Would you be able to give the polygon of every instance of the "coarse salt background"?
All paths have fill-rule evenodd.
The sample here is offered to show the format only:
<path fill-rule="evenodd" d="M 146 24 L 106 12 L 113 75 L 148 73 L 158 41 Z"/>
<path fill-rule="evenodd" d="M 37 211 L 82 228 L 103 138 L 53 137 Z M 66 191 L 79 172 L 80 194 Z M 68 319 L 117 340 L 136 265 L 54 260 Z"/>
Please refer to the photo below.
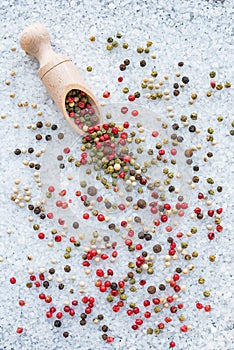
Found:
<path fill-rule="evenodd" d="M 189 1 L 112 1 L 29 1 L 3 1 L 0 5 L 1 27 L 0 54 L 1 89 L 0 126 L 0 179 L 1 219 L 0 242 L 0 350 L 79 349 L 92 350 L 96 349 L 137 350 L 144 348 L 166 350 L 172 348 L 179 349 L 230 350 L 234 349 L 232 305 L 233 282 L 232 271 L 233 250 L 231 245 L 233 200 L 233 153 L 232 149 L 233 119 L 233 89 L 224 87 L 226 81 L 233 83 L 233 5 L 231 0 Z M 80 220 L 79 234 L 85 232 L 86 236 L 79 249 L 71 252 L 71 259 L 65 260 L 63 255 L 70 242 L 64 238 L 61 243 L 54 242 L 52 248 L 47 245 L 52 240 L 47 233 L 58 224 L 49 219 L 42 220 L 26 207 L 43 200 L 39 206 L 44 206 L 46 215 L 49 210 L 55 210 L 52 199 L 46 198 L 48 184 L 74 191 L 76 185 L 66 177 L 78 173 L 68 165 L 63 172 L 58 169 L 57 156 L 64 147 L 69 146 L 74 155 L 79 149 L 82 140 L 66 123 L 37 76 L 38 64 L 35 58 L 25 55 L 18 42 L 19 36 L 25 27 L 36 22 L 41 22 L 49 29 L 53 49 L 58 53 L 67 54 L 77 67 L 99 101 L 106 103 L 105 111 L 111 110 L 119 123 L 119 106 L 127 105 L 143 111 L 142 125 L 148 131 L 147 117 L 151 114 L 170 125 L 180 123 L 179 135 L 183 135 L 184 141 L 180 146 L 182 152 L 192 145 L 200 145 L 194 153 L 193 164 L 189 166 L 179 160 L 178 171 L 182 173 L 187 184 L 187 177 L 198 175 L 200 180 L 194 189 L 185 190 L 189 204 L 185 218 L 178 219 L 178 225 L 185 235 L 182 239 L 176 239 L 178 246 L 185 241 L 189 243 L 188 252 L 198 251 L 199 255 L 189 261 L 195 268 L 186 275 L 181 273 L 186 290 L 179 293 L 178 303 L 183 303 L 183 309 L 170 314 L 170 306 L 159 316 L 153 312 L 150 321 L 141 316 L 148 309 L 142 307 L 143 300 L 153 298 L 138 283 L 136 293 L 127 291 L 128 299 L 120 312 L 112 312 L 112 304 L 106 301 L 107 293 L 100 293 L 94 283 L 98 278 L 95 273 L 96 269 L 113 269 L 116 283 L 130 270 L 127 266 L 140 253 L 130 253 L 121 236 L 116 238 L 119 257 L 114 263 L 107 262 L 91 263 L 89 276 L 82 265 L 83 247 L 90 246 L 88 234 L 100 229 L 114 240 L 114 235 L 108 228 L 108 223 L 98 223 L 93 218 L 89 221 Z M 151 70 L 156 68 L 161 79 L 168 74 L 170 84 L 165 83 L 173 92 L 173 83 L 181 80 L 182 76 L 188 76 L 190 81 L 184 92 L 168 101 L 147 99 L 144 94 L 152 92 L 141 88 L 142 80 L 150 75 Z M 74 299 L 78 300 L 76 316 L 63 316 L 61 327 L 54 327 L 55 315 L 48 319 L 45 314 L 52 305 L 57 308 L 57 312 Z M 165 283 L 165 278 L 174 274 L 176 269 L 164 267 L 163 256 L 155 262 L 153 275 L 144 274 L 144 278 L 151 283 Z M 30 276 L 42 273 L 49 277 L 48 270 L 53 267 L 56 271 L 48 289 L 41 287 L 26 288 L 26 283 L 30 281 Z M 85 305 L 81 300 L 85 294 L 96 298 L 95 304 L 85 326 L 80 326 L 80 313 L 84 311 Z M 131 318 L 126 313 L 132 300 L 143 309 L 139 317 L 145 321 L 136 331 L 131 328 L 138 316 Z M 194 112 L 199 116 L 197 122 L 188 118 L 189 123 L 195 125 L 201 133 L 190 133 L 180 120 L 181 115 L 189 115 Z M 65 214 L 69 229 L 59 229 L 69 237 L 77 234 L 72 227 L 77 208 L 73 207 Z M 221 216 L 222 233 L 215 230 L 214 218 L 207 217 L 207 210 L 223 208 Z M 174 319 L 157 335 L 154 330 L 168 315 Z M 11 200 L 13 195 L 30 196 L 30 202 L 22 201 L 22 208 Z M 119 42 L 119 46 L 110 51 L 106 50 L 108 36 Z M 212 188 L 216 193 L 199 202 L 196 197 L 199 192 L 206 194 Z M 128 95 L 136 91 L 141 91 L 141 98 L 133 102 L 128 102 Z M 53 296 L 53 304 L 48 304 L 38 298 L 40 293 Z M 148 54 L 136 52 L 138 46 L 145 48 L 149 40 L 153 43 Z M 111 217 L 125 221 L 124 212 L 106 212 Z M 154 241 L 142 242 L 135 237 L 135 243 L 143 243 L 151 255 Z M 198 220 L 193 210 L 200 205 L 205 219 Z M 196 307 L 197 302 L 211 306 L 211 312 L 206 312 Z M 124 72 L 120 71 L 119 66 L 127 57 L 131 62 Z M 102 325 L 108 325 L 107 333 L 110 343 L 102 339 Z M 214 128 L 214 142 L 207 141 L 208 128 Z M 164 254 L 168 249 L 167 235 L 159 238 L 160 244 L 165 245 Z M 41 169 L 29 168 L 27 162 L 41 163 Z M 191 238 L 185 236 L 195 226 L 199 232 Z M 224 86 L 220 91 L 210 85 L 212 80 Z M 99 314 L 104 314 L 104 319 L 96 324 L 92 321 Z M 193 104 L 188 104 L 192 93 L 199 95 Z M 210 241 L 207 236 L 208 231 L 215 231 L 215 239 Z M 48 125 L 41 129 L 35 127 L 38 120 Z M 38 232 L 46 232 L 46 240 L 38 239 Z M 79 181 L 86 179 L 85 171 L 81 169 Z M 175 295 L 173 289 L 167 289 L 164 296 Z M 57 288 L 59 280 L 66 285 L 62 291 Z M 70 265 L 72 270 L 69 274 L 64 271 L 64 265 Z M 184 324 L 190 326 L 187 332 L 179 330 Z M 198 164 L 200 168 L 198 173 L 192 171 L 193 166 Z M 108 100 L 103 97 L 104 91 L 111 92 Z M 122 90 L 126 85 L 129 89 L 129 94 L 123 94 Z M 139 61 L 146 60 L 146 67 L 140 67 Z M 216 71 L 216 78 L 210 78 L 210 71 Z M 207 183 L 207 177 L 215 181 L 212 186 Z M 114 201 L 116 195 L 110 191 L 109 198 Z M 40 133 L 43 138 L 40 142 L 34 137 Z M 45 141 L 46 134 L 53 136 L 51 141 Z M 168 105 L 173 107 L 173 115 L 169 115 Z M 186 266 L 180 256 L 178 266 Z M 117 32 L 123 34 L 121 39 L 114 38 Z M 53 131 L 49 125 L 57 124 L 58 129 Z M 197 283 L 200 277 L 206 279 L 204 284 Z M 58 133 L 64 133 L 64 139 L 58 140 Z M 128 42 L 128 49 L 121 48 L 124 42 Z M 21 149 L 19 157 L 14 153 L 15 149 Z M 213 263 L 209 258 L 212 254 L 217 258 Z M 19 300 L 25 300 L 25 306 L 19 306 Z M 145 334 L 150 326 L 154 334 Z M 118 76 L 123 76 L 123 83 L 118 83 Z M 9 283 L 12 277 L 16 278 L 16 284 Z M 40 225 L 40 230 L 34 230 L 35 223 Z M 203 296 L 205 291 L 210 291 L 210 297 Z M 34 154 L 27 152 L 30 147 L 34 148 Z M 87 66 L 92 66 L 92 72 L 87 72 Z M 218 115 L 223 117 L 222 123 L 217 120 Z M 212 152 L 214 157 L 207 157 L 207 152 Z M 64 161 L 68 163 L 67 155 L 63 153 Z M 217 186 L 222 186 L 222 192 L 217 192 Z M 185 66 L 177 67 L 182 60 Z M 181 77 L 176 77 L 176 72 L 181 72 Z M 205 96 L 208 91 L 213 94 L 209 97 Z M 63 332 L 69 332 L 65 338 Z M 93 35 L 97 40 L 91 41 Z M 107 254 L 113 251 L 106 249 Z"/>

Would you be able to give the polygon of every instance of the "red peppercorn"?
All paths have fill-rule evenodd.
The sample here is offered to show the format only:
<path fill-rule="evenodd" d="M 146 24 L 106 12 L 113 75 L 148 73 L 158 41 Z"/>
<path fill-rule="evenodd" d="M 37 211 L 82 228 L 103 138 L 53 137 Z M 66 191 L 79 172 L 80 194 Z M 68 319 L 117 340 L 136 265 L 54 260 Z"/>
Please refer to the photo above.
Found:
<path fill-rule="evenodd" d="M 108 336 L 106 340 L 108 343 L 113 342 L 114 341 L 114 337 Z"/>
<path fill-rule="evenodd" d="M 161 217 L 161 221 L 164 222 L 166 222 L 168 219 L 167 215 L 162 215 Z"/>
<path fill-rule="evenodd" d="M 141 311 L 140 310 L 138 307 L 134 307 L 133 309 L 133 313 L 136 314 L 137 314 Z"/>
<path fill-rule="evenodd" d="M 201 303 L 197 302 L 196 305 L 197 310 L 198 309 L 202 309 L 203 307 L 203 305 Z"/>
<path fill-rule="evenodd" d="M 20 334 L 23 332 L 23 328 L 22 327 L 18 327 L 16 331 L 19 335 Z"/>
<path fill-rule="evenodd" d="M 105 220 L 105 216 L 102 214 L 98 214 L 97 218 L 99 222 L 100 221 L 101 222 Z"/>
<path fill-rule="evenodd" d="M 213 90 L 216 86 L 216 82 L 212 80 L 210 83 L 211 88 L 213 88 Z"/>
<path fill-rule="evenodd" d="M 72 316 L 72 318 L 75 314 L 75 313 L 74 309 L 70 309 L 69 312 L 70 316 Z"/>
<path fill-rule="evenodd" d="M 68 313 L 70 311 L 70 307 L 67 305 L 65 305 L 64 308 L 64 312 Z"/>
<path fill-rule="evenodd" d="M 216 210 L 217 214 L 221 214 L 223 212 L 223 208 L 220 208 Z"/>
<path fill-rule="evenodd" d="M 187 324 L 186 326 L 185 324 L 180 327 L 181 332 L 187 332 L 188 329 Z"/>
<path fill-rule="evenodd" d="M 136 319 L 135 322 L 137 325 L 142 325 L 143 324 L 143 320 L 141 319 Z"/>
<path fill-rule="evenodd" d="M 205 307 L 204 305 L 204 309 L 206 312 L 210 312 L 211 310 L 211 306 L 210 305 L 206 305 Z"/>
<path fill-rule="evenodd" d="M 86 314 L 90 314 L 92 311 L 92 309 L 88 307 L 86 309 L 85 307 L 85 312 Z"/>
<path fill-rule="evenodd" d="M 41 232 L 41 233 L 38 234 L 38 238 L 40 239 L 44 239 L 45 238 L 45 234 Z M 48 215 L 49 215 L 49 214 L 48 213 Z"/>
<path fill-rule="evenodd" d="M 127 309 L 127 315 L 130 316 L 133 314 L 133 310 L 129 309 L 128 311 Z"/>
<path fill-rule="evenodd" d="M 150 305 L 150 301 L 146 299 L 146 300 L 143 301 L 143 305 L 146 307 Z"/>
<path fill-rule="evenodd" d="M 159 323 L 158 326 L 159 329 L 164 329 L 164 327 L 165 327 L 163 323 Z"/>
<path fill-rule="evenodd" d="M 132 240 L 131 239 L 127 239 L 126 238 L 125 243 L 127 246 L 131 246 L 132 244 Z"/>
<path fill-rule="evenodd" d="M 87 220 L 88 218 L 89 220 L 89 214 L 88 213 L 84 213 L 83 215 L 83 219 Z"/>
<path fill-rule="evenodd" d="M 52 318 L 53 314 L 49 311 L 46 312 L 46 317 L 48 318 Z"/>
<path fill-rule="evenodd" d="M 17 283 L 16 282 L 16 278 L 15 277 L 11 277 L 10 279 L 10 283 L 13 284 Z"/>
<path fill-rule="evenodd" d="M 25 301 L 23 300 L 19 300 L 19 302 L 18 302 L 20 306 L 24 306 L 25 305 Z"/>
<path fill-rule="evenodd" d="M 131 102 L 135 101 L 135 97 L 136 99 L 135 95 L 131 94 L 133 95 L 129 95 L 128 98 L 128 100 Z"/>
<path fill-rule="evenodd" d="M 101 269 L 97 269 L 96 271 L 96 275 L 99 277 L 103 277 L 104 275 L 104 271 Z"/>
<path fill-rule="evenodd" d="M 112 308 L 112 309 L 114 312 L 118 312 L 120 309 L 121 308 L 117 305 L 114 305 Z"/>
<path fill-rule="evenodd" d="M 63 315 L 62 312 L 58 312 L 56 315 L 57 318 L 60 319 L 61 319 Z"/>
<path fill-rule="evenodd" d="M 106 292 L 107 289 L 105 285 L 101 285 L 99 289 L 101 293 L 102 292 Z"/>
<path fill-rule="evenodd" d="M 153 298 L 153 300 L 152 300 L 155 305 L 161 304 L 160 303 L 160 299 L 158 298 Z"/>
<path fill-rule="evenodd" d="M 137 328 L 139 327 L 135 324 L 136 325 L 132 325 L 132 329 L 135 330 L 139 329 Z"/>
<path fill-rule="evenodd" d="M 147 310 L 144 314 L 145 319 L 146 318 L 150 318 L 151 317 L 151 313 L 148 311 Z"/>
<path fill-rule="evenodd" d="M 214 214 L 214 210 L 208 210 L 208 216 L 212 217 Z"/>
<path fill-rule="evenodd" d="M 218 232 L 222 232 L 223 231 L 223 227 L 221 225 L 217 225 L 216 228 L 217 233 Z"/>
<path fill-rule="evenodd" d="M 88 303 L 89 299 L 87 296 L 84 296 L 82 299 L 83 304 L 84 303 Z"/>
<path fill-rule="evenodd" d="M 214 232 L 209 232 L 208 235 L 209 240 L 214 240 L 215 236 Z"/>
<path fill-rule="evenodd" d="M 110 96 L 110 92 L 108 91 L 104 91 L 103 94 L 104 99 L 105 98 L 109 98 Z"/>
<path fill-rule="evenodd" d="M 51 314 L 52 313 L 55 313 L 56 312 L 56 308 L 52 306 L 50 309 Z"/>
<path fill-rule="evenodd" d="M 170 348 L 174 348 L 176 345 L 177 344 L 173 341 L 172 340 L 169 344 Z"/>

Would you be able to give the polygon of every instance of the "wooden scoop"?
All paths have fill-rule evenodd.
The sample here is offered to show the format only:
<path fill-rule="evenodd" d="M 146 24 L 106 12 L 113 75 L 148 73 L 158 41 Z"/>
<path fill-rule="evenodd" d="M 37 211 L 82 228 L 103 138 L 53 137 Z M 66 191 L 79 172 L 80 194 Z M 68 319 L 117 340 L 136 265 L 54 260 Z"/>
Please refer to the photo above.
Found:
<path fill-rule="evenodd" d="M 87 94 L 89 104 L 94 110 L 97 121 L 95 125 L 101 124 L 101 112 L 97 100 L 89 89 L 74 65 L 67 55 L 59 54 L 55 53 L 51 47 L 49 31 L 45 26 L 40 23 L 35 23 L 24 29 L 20 36 L 20 44 L 22 48 L 26 53 L 36 57 L 40 64 L 40 68 L 38 72 L 38 75 L 42 81 L 50 95 L 61 111 L 68 122 L 79 134 L 84 135 L 88 128 L 88 127 L 84 122 L 82 127 L 72 118 L 70 117 L 65 105 L 66 97 L 71 90 L 78 90 Z"/>

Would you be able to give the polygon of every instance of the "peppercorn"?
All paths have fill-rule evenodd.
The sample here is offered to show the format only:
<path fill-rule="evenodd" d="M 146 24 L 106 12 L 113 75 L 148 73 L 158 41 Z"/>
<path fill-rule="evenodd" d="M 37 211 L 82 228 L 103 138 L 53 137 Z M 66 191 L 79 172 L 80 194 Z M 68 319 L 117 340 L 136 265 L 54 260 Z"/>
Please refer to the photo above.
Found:
<path fill-rule="evenodd" d="M 164 284 L 160 284 L 159 286 L 159 290 L 164 291 L 166 288 Z"/>
<path fill-rule="evenodd" d="M 54 326 L 57 327 L 61 327 L 62 323 L 60 320 L 55 320 L 54 322 Z"/>
<path fill-rule="evenodd" d="M 140 66 L 143 67 L 147 66 L 146 65 L 146 61 L 145 60 L 141 60 L 140 62 Z"/>
<path fill-rule="evenodd" d="M 121 71 L 127 70 L 126 69 L 126 65 L 124 64 L 120 64 L 120 66 L 119 67 Z"/>
<path fill-rule="evenodd" d="M 54 268 L 50 268 L 49 271 L 49 272 L 52 276 L 55 272 L 55 269 Z"/>
<path fill-rule="evenodd" d="M 42 135 L 41 134 L 37 134 L 36 136 L 36 140 L 41 140 L 42 139 Z"/>
<path fill-rule="evenodd" d="M 82 326 L 86 325 L 86 320 L 85 319 L 81 319 L 80 322 L 81 327 Z"/>
<path fill-rule="evenodd" d="M 196 131 L 196 127 L 194 125 L 190 125 L 192 126 L 189 126 L 189 131 L 191 132 L 195 132 Z"/>
<path fill-rule="evenodd" d="M 64 287 L 64 284 L 62 283 L 61 282 L 58 286 L 58 287 L 61 291 Z"/>
<path fill-rule="evenodd" d="M 37 128 L 42 128 L 43 127 L 43 123 L 40 121 L 39 120 L 36 124 Z"/>
<path fill-rule="evenodd" d="M 183 78 L 182 76 L 182 81 L 184 84 L 188 84 L 189 80 L 189 78 L 185 76 Z"/>
<path fill-rule="evenodd" d="M 14 152 L 16 155 L 20 155 L 21 154 L 21 150 L 17 148 L 17 150 L 16 148 Z"/>
<path fill-rule="evenodd" d="M 154 286 L 149 286 L 147 289 L 148 293 L 151 294 L 155 294 L 156 292 L 156 287 Z"/>
<path fill-rule="evenodd" d="M 161 252 L 162 248 L 160 244 L 157 244 L 153 246 L 153 250 L 156 254 L 157 253 Z"/>
<path fill-rule="evenodd" d="M 66 339 L 69 335 L 69 333 L 67 332 L 63 332 L 63 335 Z"/>
<path fill-rule="evenodd" d="M 130 63 L 130 60 L 129 59 L 125 59 L 124 62 L 124 63 L 127 67 Z"/>

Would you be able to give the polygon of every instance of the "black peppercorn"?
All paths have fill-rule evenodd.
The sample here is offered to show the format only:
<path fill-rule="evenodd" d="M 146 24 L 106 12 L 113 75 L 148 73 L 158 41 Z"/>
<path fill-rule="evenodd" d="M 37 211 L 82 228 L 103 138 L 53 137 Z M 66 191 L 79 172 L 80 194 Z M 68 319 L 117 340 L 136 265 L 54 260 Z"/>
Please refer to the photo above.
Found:
<path fill-rule="evenodd" d="M 145 236 L 145 240 L 148 241 L 150 241 L 152 239 L 152 235 L 149 233 L 148 232 Z"/>
<path fill-rule="evenodd" d="M 20 155 L 21 154 L 21 150 L 17 148 L 17 150 L 16 148 L 14 152 L 15 154 L 16 155 Z"/>
<path fill-rule="evenodd" d="M 140 62 L 140 66 L 143 67 L 147 66 L 146 65 L 146 61 L 145 60 L 141 60 Z"/>
<path fill-rule="evenodd" d="M 195 132 L 196 131 L 196 127 L 194 125 L 190 125 L 192 126 L 189 126 L 189 131 L 191 132 Z"/>
<path fill-rule="evenodd" d="M 124 64 L 120 64 L 120 66 L 119 67 L 121 71 L 127 70 L 126 69 L 126 65 Z"/>
<path fill-rule="evenodd" d="M 71 271 L 71 267 L 69 265 L 65 265 L 64 270 L 66 272 L 70 272 Z"/>
<path fill-rule="evenodd" d="M 194 167 L 193 165 L 193 170 L 195 171 L 199 171 L 199 166 L 195 165 Z"/>
<path fill-rule="evenodd" d="M 86 325 L 86 320 L 85 319 L 81 319 L 80 322 L 81 327 L 82 326 Z"/>
<path fill-rule="evenodd" d="M 178 130 L 179 129 L 179 125 L 176 123 L 175 122 L 172 126 L 173 131 L 174 130 Z"/>
<path fill-rule="evenodd" d="M 31 204 L 29 204 L 28 207 L 29 210 L 34 210 L 34 206 Z"/>
<path fill-rule="evenodd" d="M 50 268 L 49 271 L 49 272 L 52 276 L 55 272 L 55 269 L 54 268 Z"/>
<path fill-rule="evenodd" d="M 129 59 L 125 59 L 124 62 L 124 63 L 126 66 L 130 64 L 130 60 Z"/>
<path fill-rule="evenodd" d="M 28 153 L 30 153 L 30 154 L 34 152 L 34 150 L 31 146 L 29 149 L 28 147 Z"/>
<path fill-rule="evenodd" d="M 184 84 L 188 84 L 189 80 L 189 78 L 185 76 L 183 78 L 182 76 L 182 81 Z"/>
<path fill-rule="evenodd" d="M 58 286 L 58 287 L 60 290 L 64 289 L 64 284 L 60 283 Z"/>
<path fill-rule="evenodd" d="M 112 282 L 110 287 L 111 287 L 112 290 L 116 290 L 118 287 L 117 283 L 113 282 Z"/>
<path fill-rule="evenodd" d="M 52 130 L 55 130 L 59 127 L 57 125 L 53 124 L 51 127 Z"/>
<path fill-rule="evenodd" d="M 43 123 L 40 121 L 36 123 L 37 128 L 42 128 L 43 127 Z"/>
<path fill-rule="evenodd" d="M 49 282 L 48 281 L 44 281 L 43 284 L 44 288 L 46 288 L 46 290 L 49 286 Z"/>
<path fill-rule="evenodd" d="M 50 135 L 46 135 L 45 137 L 46 141 L 50 141 L 52 138 L 52 136 Z"/>
<path fill-rule="evenodd" d="M 61 327 L 62 324 L 60 320 L 55 320 L 54 322 L 54 326 L 57 327 Z"/>
<path fill-rule="evenodd" d="M 178 89 L 179 88 L 179 84 L 178 83 L 174 83 L 173 87 L 175 88 L 173 89 Z"/>
<path fill-rule="evenodd" d="M 36 140 L 41 140 L 42 139 L 42 135 L 41 134 L 37 134 L 36 136 Z"/>
<path fill-rule="evenodd" d="M 177 269 L 176 267 L 176 272 L 179 273 L 183 272 L 182 271 L 182 269 L 178 267 Z"/>
<path fill-rule="evenodd" d="M 107 325 L 103 325 L 102 327 L 102 331 L 105 332 L 109 331 L 108 330 L 108 326 Z"/>
<path fill-rule="evenodd" d="M 159 287 L 160 290 L 163 291 L 166 289 L 165 285 L 164 284 L 160 284 Z"/>
<path fill-rule="evenodd" d="M 69 335 L 69 333 L 68 332 L 64 332 L 63 335 L 66 339 Z"/>

